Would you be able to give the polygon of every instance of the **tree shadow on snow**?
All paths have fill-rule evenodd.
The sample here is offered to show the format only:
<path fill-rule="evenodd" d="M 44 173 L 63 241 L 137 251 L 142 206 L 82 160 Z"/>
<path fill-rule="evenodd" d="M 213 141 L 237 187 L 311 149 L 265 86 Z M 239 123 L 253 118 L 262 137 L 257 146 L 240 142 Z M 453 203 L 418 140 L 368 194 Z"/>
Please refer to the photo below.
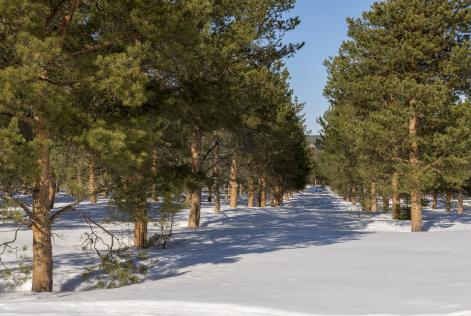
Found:
<path fill-rule="evenodd" d="M 360 222 L 353 212 L 347 212 L 341 200 L 334 198 L 327 193 L 314 193 L 312 188 L 297 195 L 283 207 L 277 208 L 234 209 L 225 211 L 218 215 L 210 215 L 202 219 L 202 226 L 197 230 L 186 229 L 176 232 L 168 250 L 149 250 L 149 255 L 161 258 L 160 263 L 154 268 L 150 270 L 147 278 L 153 280 L 172 277 L 198 264 L 224 264 L 237 262 L 241 255 L 272 252 L 284 249 L 304 248 L 314 246 L 323 246 L 355 240 L 369 233 L 360 231 L 367 224 Z"/>
<path fill-rule="evenodd" d="M 360 231 L 367 225 L 360 220 L 355 212 L 349 212 L 341 199 L 333 197 L 327 192 L 319 193 L 312 188 L 298 194 L 283 207 L 277 208 L 249 208 L 229 209 L 219 214 L 203 213 L 200 230 L 177 229 L 171 242 L 166 250 L 152 248 L 148 250 L 149 256 L 158 260 L 155 266 L 149 269 L 146 280 L 155 280 L 173 277 L 191 272 L 192 267 L 202 264 L 229 264 L 239 261 L 242 255 L 273 252 L 285 249 L 294 249 L 328 245 L 356 240 L 371 232 Z M 93 265 L 98 262 L 97 258 L 74 252 L 55 255 L 54 260 L 55 267 L 67 266 L 84 267 Z M 72 230 L 84 228 L 87 224 L 76 214 L 71 212 L 64 214 L 56 224 L 63 230 Z M 81 205 L 90 217 L 99 222 L 107 221 L 110 217 L 110 210 L 106 210 L 104 201 L 95 205 Z M 73 291 L 79 289 L 87 281 L 78 273 L 61 285 L 61 291 Z M 178 214 L 178 220 L 186 220 L 188 213 Z M 209 208 L 213 204 L 204 202 L 203 207 Z"/>

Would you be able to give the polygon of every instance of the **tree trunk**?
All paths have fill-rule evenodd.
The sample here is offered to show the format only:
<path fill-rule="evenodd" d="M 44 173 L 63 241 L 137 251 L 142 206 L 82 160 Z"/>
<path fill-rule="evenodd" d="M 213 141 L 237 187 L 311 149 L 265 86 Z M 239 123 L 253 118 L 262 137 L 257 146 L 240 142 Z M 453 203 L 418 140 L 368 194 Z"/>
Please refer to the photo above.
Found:
<path fill-rule="evenodd" d="M 154 149 L 152 153 L 152 164 L 151 168 L 152 176 L 154 177 L 152 187 L 151 194 L 151 198 L 155 201 L 157 202 L 159 200 L 158 196 L 158 192 L 157 188 L 156 179 L 158 172 L 158 153 L 157 149 Z"/>
<path fill-rule="evenodd" d="M 438 195 L 436 191 L 433 192 L 432 205 L 432 209 L 437 209 L 438 199 Z"/>
<path fill-rule="evenodd" d="M 262 201 L 262 189 L 261 191 L 260 186 L 258 189 L 256 201 L 256 205 L 257 207 L 261 207 Z"/>
<path fill-rule="evenodd" d="M 251 176 L 249 176 L 248 181 L 248 206 L 249 208 L 253 208 L 254 207 L 255 197 L 255 182 L 253 177 Z"/>
<path fill-rule="evenodd" d="M 392 218 L 396 220 L 400 219 L 400 204 L 399 191 L 398 193 L 399 187 L 399 176 L 397 172 L 394 172 L 392 178 L 391 185 L 392 193 L 391 191 L 392 199 Z"/>
<path fill-rule="evenodd" d="M 190 188 L 190 211 L 189 222 L 188 226 L 191 228 L 198 228 L 200 224 L 201 197 L 201 186 L 198 182 Z M 192 135 L 191 144 L 192 170 L 192 174 L 196 179 L 201 171 L 201 149 L 202 137 L 201 132 L 198 128 L 194 128 Z"/>
<path fill-rule="evenodd" d="M 33 258 L 32 289 L 33 292 L 51 292 L 53 288 L 53 276 L 52 272 L 53 266 L 52 254 L 51 231 L 50 211 L 51 203 L 51 192 L 56 191 L 52 189 L 52 176 L 50 168 L 50 151 L 48 142 L 49 136 L 45 133 L 41 131 L 35 131 L 35 138 L 39 140 L 40 148 L 38 163 L 39 174 L 34 186 L 33 193 L 33 206 L 32 211 L 33 223 L 32 227 L 33 237 Z"/>
<path fill-rule="evenodd" d="M 371 212 L 376 212 L 378 211 L 377 200 L 377 188 L 376 181 L 374 178 L 371 182 L 370 200 L 370 204 Z"/>
<path fill-rule="evenodd" d="M 353 206 L 356 206 L 357 204 L 357 195 L 356 188 L 353 184 L 351 191 L 351 202 Z"/>
<path fill-rule="evenodd" d="M 262 175 L 259 179 L 260 196 L 259 197 L 260 203 L 260 207 L 266 207 L 266 182 L 264 177 Z"/>
<path fill-rule="evenodd" d="M 463 190 L 460 190 L 459 194 L 458 195 L 458 207 L 457 211 L 458 215 L 462 215 L 464 212 L 464 197 Z"/>
<path fill-rule="evenodd" d="M 283 196 L 283 200 L 285 201 L 289 201 L 290 199 L 290 194 L 288 193 L 284 193 Z"/>
<path fill-rule="evenodd" d="M 389 198 L 388 194 L 383 194 L 382 198 L 383 206 L 383 211 L 385 212 L 389 212 Z"/>
<path fill-rule="evenodd" d="M 239 196 L 243 196 L 244 194 L 244 187 L 242 183 L 240 184 L 239 185 Z"/>
<path fill-rule="evenodd" d="M 137 204 L 137 206 L 134 215 L 134 244 L 135 248 L 140 249 L 147 248 L 148 244 L 147 243 L 147 226 L 148 222 L 147 213 L 147 203 L 145 197 L 141 197 Z"/>
<path fill-rule="evenodd" d="M 421 195 L 416 190 L 412 190 L 411 195 L 411 223 L 412 227 L 411 228 L 412 232 L 418 232 L 422 231 L 422 214 Z"/>
<path fill-rule="evenodd" d="M 213 189 L 212 185 L 209 185 L 208 188 L 208 195 L 207 202 L 212 202 Z"/>
<path fill-rule="evenodd" d="M 275 190 L 273 187 L 270 191 L 270 207 L 275 207 Z"/>
<path fill-rule="evenodd" d="M 95 169 L 93 161 L 89 160 L 88 177 L 88 190 L 90 195 L 89 199 L 92 204 L 96 204 L 97 202 L 97 195 L 96 176 Z"/>
<path fill-rule="evenodd" d="M 367 209 L 367 205 L 366 200 L 364 189 L 365 188 L 361 187 L 359 193 L 360 204 L 361 206 L 362 211 L 365 211 Z"/>
<path fill-rule="evenodd" d="M 238 198 L 238 193 L 237 172 L 237 160 L 233 157 L 231 165 L 230 182 L 229 187 L 230 185 L 229 191 L 230 189 L 230 207 L 233 208 L 237 208 Z"/>
<path fill-rule="evenodd" d="M 447 212 L 451 212 L 452 197 L 452 193 L 449 191 L 447 192 L 446 193 L 446 210 Z"/>
<path fill-rule="evenodd" d="M 276 186 L 275 184 L 274 199 L 274 206 L 277 207 L 282 206 L 283 202 L 283 190 L 281 184 L 277 184 Z"/>
<path fill-rule="evenodd" d="M 415 99 L 411 103 L 411 115 L 409 123 L 409 133 L 411 145 L 410 156 L 410 164 L 412 168 L 413 176 L 412 188 L 410 193 L 411 197 L 411 232 L 418 232 L 422 231 L 422 208 L 421 199 L 422 195 L 421 192 L 418 168 L 419 150 L 417 139 L 417 114 L 415 111 Z"/>
<path fill-rule="evenodd" d="M 370 193 L 371 187 L 369 191 L 368 188 L 364 188 L 364 208 L 367 212 L 371 212 L 372 211 L 371 198 L 371 191 Z"/>
<path fill-rule="evenodd" d="M 221 211 L 221 201 L 220 186 L 219 181 L 216 181 L 215 190 L 215 199 L 214 212 L 216 213 L 220 213 Z"/>

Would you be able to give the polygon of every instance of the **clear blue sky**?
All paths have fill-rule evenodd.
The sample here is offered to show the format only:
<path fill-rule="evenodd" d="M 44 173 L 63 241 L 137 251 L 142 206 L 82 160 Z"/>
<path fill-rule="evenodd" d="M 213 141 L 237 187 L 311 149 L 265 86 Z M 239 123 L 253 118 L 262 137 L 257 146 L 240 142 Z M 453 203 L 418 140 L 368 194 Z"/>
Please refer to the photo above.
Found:
<path fill-rule="evenodd" d="M 317 134 L 320 128 L 316 121 L 328 108 L 328 104 L 323 95 L 323 90 L 326 80 L 326 71 L 323 65 L 323 61 L 330 56 L 336 55 L 341 42 L 347 38 L 346 34 L 347 30 L 346 17 L 359 17 L 363 11 L 368 10 L 374 0 L 297 0 L 297 5 L 290 15 L 299 16 L 302 24 L 295 30 L 286 35 L 286 40 L 290 42 L 305 42 L 305 47 L 292 58 L 286 61 L 292 78 L 291 85 L 300 101 L 306 103 L 305 108 L 306 125 L 313 134 Z"/>

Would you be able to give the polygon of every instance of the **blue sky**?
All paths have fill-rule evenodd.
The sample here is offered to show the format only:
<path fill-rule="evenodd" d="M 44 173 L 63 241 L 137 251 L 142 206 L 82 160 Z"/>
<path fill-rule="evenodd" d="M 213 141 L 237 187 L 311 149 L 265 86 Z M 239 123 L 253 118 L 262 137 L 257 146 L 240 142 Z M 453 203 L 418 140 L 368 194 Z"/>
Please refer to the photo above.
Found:
<path fill-rule="evenodd" d="M 305 42 L 305 47 L 292 58 L 286 61 L 288 67 L 291 74 L 291 85 L 300 101 L 306 103 L 305 108 L 306 125 L 312 133 L 317 134 L 319 129 L 316 119 L 321 116 L 328 109 L 328 104 L 322 94 L 327 75 L 322 62 L 330 56 L 336 55 L 341 42 L 347 38 L 346 34 L 347 30 L 346 17 L 359 17 L 363 11 L 368 10 L 374 0 L 297 0 L 297 6 L 290 14 L 301 18 L 301 25 L 295 30 L 286 35 L 286 40 L 290 42 Z"/>

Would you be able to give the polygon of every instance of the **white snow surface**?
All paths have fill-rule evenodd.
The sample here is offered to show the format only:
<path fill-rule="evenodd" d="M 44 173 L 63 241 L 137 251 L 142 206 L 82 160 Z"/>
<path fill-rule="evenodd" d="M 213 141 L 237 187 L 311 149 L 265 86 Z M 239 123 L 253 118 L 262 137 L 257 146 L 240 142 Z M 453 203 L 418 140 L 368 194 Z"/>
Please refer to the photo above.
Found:
<path fill-rule="evenodd" d="M 441 211 L 424 210 L 424 233 L 410 233 L 408 221 L 394 222 L 387 213 L 365 214 L 328 191 L 319 192 L 311 186 L 279 208 L 229 209 L 226 204 L 221 215 L 213 214 L 211 203 L 203 204 L 201 229 L 191 230 L 186 228 L 187 210 L 179 215 L 174 239 L 166 250 L 148 249 L 149 256 L 156 261 L 142 283 L 117 289 L 82 291 L 88 287 L 82 276 L 84 268 L 96 262 L 96 258 L 91 257 L 79 249 L 80 237 L 88 228 L 79 217 L 69 213 L 54 224 L 55 237 L 54 254 L 54 293 L 36 294 L 25 292 L 0 292 L 0 315 L 88 315 L 231 316 L 368 315 L 471 315 L 471 214 L 468 206 L 464 215 L 459 216 Z M 129 224 L 116 224 L 109 221 L 111 211 L 104 199 L 97 205 L 83 203 L 79 207 L 129 243 L 132 231 Z M 0 240 L 10 239 L 13 226 L 0 223 Z M 31 245 L 31 231 L 22 230 L 17 245 Z M 66 196 L 60 196 L 56 208 L 68 202 Z M 27 291 L 31 284 L 25 284 L 21 290 Z"/>

